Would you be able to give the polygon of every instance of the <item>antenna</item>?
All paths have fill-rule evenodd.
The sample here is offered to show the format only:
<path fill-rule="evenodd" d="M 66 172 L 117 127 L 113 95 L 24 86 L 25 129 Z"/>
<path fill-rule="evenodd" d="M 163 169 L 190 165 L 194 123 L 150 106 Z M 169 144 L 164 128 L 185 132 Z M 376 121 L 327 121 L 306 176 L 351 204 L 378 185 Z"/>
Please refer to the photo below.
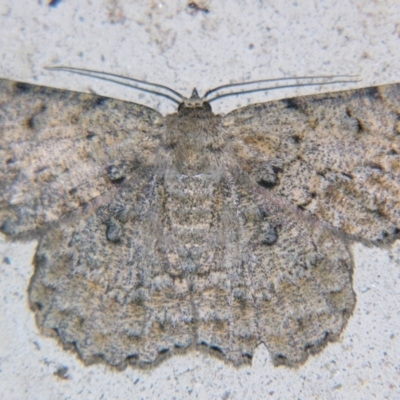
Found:
<path fill-rule="evenodd" d="M 48 70 L 63 71 L 74 73 L 85 76 L 94 77 L 103 80 L 116 83 L 127 87 L 131 87 L 136 89 L 142 91 L 164 97 L 177 104 L 180 104 L 185 98 L 184 96 L 170 88 L 166 86 L 162 85 L 131 78 L 124 77 L 116 74 L 78 68 L 59 66 L 55 67 L 44 67 Z M 178 100 L 170 95 L 164 93 L 156 90 L 142 87 L 139 85 L 146 85 L 152 88 L 164 90 L 179 98 Z M 127 82 L 133 82 L 138 85 L 131 84 Z"/>
<path fill-rule="evenodd" d="M 211 102 L 229 96 L 251 93 L 262 91 L 273 90 L 296 87 L 328 85 L 343 83 L 353 83 L 359 81 L 356 75 L 321 75 L 317 76 L 305 76 L 299 77 L 277 78 L 261 80 L 257 80 L 241 83 L 235 83 L 222 85 L 207 91 L 202 99 Z M 127 87 L 131 87 L 142 91 L 164 97 L 178 105 L 182 103 L 186 98 L 176 91 L 166 86 L 131 78 L 121 76 L 116 74 L 86 69 L 62 66 L 57 66 L 53 67 L 44 67 L 48 70 L 64 71 L 95 78 L 119 84 Z M 217 94 L 219 92 L 227 89 L 257 84 L 266 84 L 274 82 L 296 81 L 305 79 L 311 82 L 302 83 L 291 83 L 282 85 L 268 86 L 225 93 Z M 328 82 L 313 82 L 316 79 L 332 79 Z M 212 93 L 216 93 L 211 99 L 207 99 Z M 149 86 L 150 88 L 143 87 L 140 85 Z M 169 94 L 163 93 L 162 91 L 168 92 Z"/>
<path fill-rule="evenodd" d="M 225 89 L 256 84 L 285 81 L 306 79 L 310 80 L 319 79 L 353 78 L 359 77 L 354 75 L 329 75 L 325 76 L 308 76 L 298 77 L 280 78 L 261 80 L 257 80 L 248 82 L 228 84 L 217 87 L 206 92 L 203 99 L 205 99 L 211 94 L 217 92 L 215 96 L 206 101 L 211 102 L 228 96 L 242 94 L 251 93 L 261 91 L 281 89 L 295 87 L 327 85 L 342 83 L 349 83 L 358 82 L 358 79 L 346 79 L 333 80 L 329 82 L 319 82 L 297 83 L 273 86 L 266 86 L 258 88 L 242 90 L 226 93 L 218 94 L 218 92 Z"/>

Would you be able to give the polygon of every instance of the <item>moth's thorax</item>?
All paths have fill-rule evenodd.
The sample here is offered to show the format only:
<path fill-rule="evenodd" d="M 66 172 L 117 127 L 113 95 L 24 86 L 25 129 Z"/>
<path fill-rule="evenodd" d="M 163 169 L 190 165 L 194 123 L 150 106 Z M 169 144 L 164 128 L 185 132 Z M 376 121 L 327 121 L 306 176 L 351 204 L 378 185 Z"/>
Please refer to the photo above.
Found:
<path fill-rule="evenodd" d="M 185 108 L 180 109 L 178 113 L 167 116 L 163 138 L 164 147 L 169 154 L 173 166 L 181 173 L 191 175 L 213 170 L 225 147 L 224 132 L 221 125 L 221 117 L 212 113 L 211 109 L 205 108 Z"/>

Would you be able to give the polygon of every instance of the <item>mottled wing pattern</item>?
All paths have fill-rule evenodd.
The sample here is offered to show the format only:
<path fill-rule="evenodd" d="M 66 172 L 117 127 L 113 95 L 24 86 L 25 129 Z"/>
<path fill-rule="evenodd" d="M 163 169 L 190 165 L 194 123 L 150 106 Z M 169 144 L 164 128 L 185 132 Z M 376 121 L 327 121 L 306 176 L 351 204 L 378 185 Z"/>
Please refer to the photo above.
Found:
<path fill-rule="evenodd" d="M 116 186 L 127 176 L 134 175 L 138 163 L 152 165 L 158 141 L 156 125 L 161 116 L 154 110 L 141 106 L 88 94 L 83 94 L 36 86 L 4 80 L 0 80 L 0 225 L 2 233 L 15 237 L 32 236 L 39 230 L 48 228 L 49 224 L 58 222 L 60 218 L 72 217 L 85 207 L 85 212 L 94 209 L 115 195 Z"/>
<path fill-rule="evenodd" d="M 308 355 L 319 351 L 327 342 L 338 338 L 354 308 L 355 298 L 351 285 L 352 259 L 347 245 L 336 233 L 329 230 L 321 223 L 305 216 L 288 202 L 266 189 L 258 186 L 252 177 L 241 171 L 230 170 L 227 174 L 224 204 L 221 225 L 227 241 L 220 246 L 224 254 L 221 261 L 208 276 L 198 276 L 193 296 L 197 306 L 199 323 L 198 332 L 198 341 L 218 350 L 228 359 L 237 364 L 242 364 L 251 358 L 257 345 L 263 342 L 267 347 L 275 365 L 284 364 L 290 366 L 297 365 L 305 361 Z"/>
<path fill-rule="evenodd" d="M 38 325 L 48 331 L 56 331 L 65 344 L 73 344 L 85 361 L 90 362 L 98 358 L 121 367 L 127 362 L 142 366 L 150 365 L 179 350 L 200 346 L 222 356 L 237 365 L 250 361 L 257 345 L 261 342 L 266 343 L 275 364 L 295 365 L 304 361 L 310 353 L 318 351 L 327 341 L 337 339 L 354 307 L 354 296 L 351 285 L 352 260 L 346 244 L 322 225 L 306 218 L 263 188 L 259 188 L 238 171 L 228 171 L 217 183 L 211 176 L 190 178 L 178 175 L 166 183 L 147 184 L 148 201 L 136 198 L 131 192 L 122 192 L 108 205 L 89 217 L 52 231 L 42 239 L 35 259 L 36 271 L 30 287 L 30 300 L 37 312 Z M 187 192 L 203 187 L 201 211 L 188 206 L 192 202 Z M 114 233 L 111 240 L 107 233 L 111 226 Z"/>
<path fill-rule="evenodd" d="M 350 234 L 370 240 L 393 238 L 398 224 L 398 114 L 397 87 L 315 96 L 251 106 L 222 117 L 213 115 L 208 108 L 183 109 L 163 119 L 157 112 L 141 106 L 103 98 L 1 81 L 1 123 L 0 228 L 9 237 L 40 236 L 29 294 L 40 329 L 57 335 L 65 345 L 74 346 L 85 362 L 101 359 L 112 365 L 150 365 L 180 350 L 199 346 L 239 365 L 250 360 L 258 343 L 266 343 L 275 364 L 297 365 L 340 335 L 356 303 L 351 284 L 353 261 L 348 247 Z"/>
<path fill-rule="evenodd" d="M 226 116 L 226 124 L 235 139 L 235 151 L 244 168 L 262 184 L 276 194 L 284 197 L 293 205 L 348 234 L 368 241 L 391 242 L 398 236 L 400 227 L 400 84 L 302 97 L 250 106 L 233 112 Z"/>

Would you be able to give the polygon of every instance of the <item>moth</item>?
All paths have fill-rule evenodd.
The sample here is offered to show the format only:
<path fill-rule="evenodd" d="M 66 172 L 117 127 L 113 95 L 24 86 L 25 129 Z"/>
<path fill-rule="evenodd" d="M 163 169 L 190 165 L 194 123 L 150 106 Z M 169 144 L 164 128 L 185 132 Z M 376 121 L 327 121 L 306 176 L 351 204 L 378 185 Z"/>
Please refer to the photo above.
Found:
<path fill-rule="evenodd" d="M 400 236 L 400 84 L 293 98 L 247 106 L 222 116 L 213 114 L 209 101 L 194 90 L 190 99 L 178 94 L 178 111 L 165 116 L 145 106 L 94 95 L 0 80 L 0 231 L 10 240 L 38 240 L 34 273 L 29 286 L 29 302 L 41 332 L 57 337 L 66 348 L 74 348 L 85 364 L 101 360 L 120 369 L 129 364 L 141 367 L 155 365 L 168 356 L 195 348 L 202 349 L 238 366 L 250 362 L 256 347 L 264 342 L 275 365 L 298 366 L 328 343 L 338 339 L 354 309 L 356 299 L 352 286 L 353 258 L 350 245 L 359 241 L 371 246 L 389 246 Z"/>

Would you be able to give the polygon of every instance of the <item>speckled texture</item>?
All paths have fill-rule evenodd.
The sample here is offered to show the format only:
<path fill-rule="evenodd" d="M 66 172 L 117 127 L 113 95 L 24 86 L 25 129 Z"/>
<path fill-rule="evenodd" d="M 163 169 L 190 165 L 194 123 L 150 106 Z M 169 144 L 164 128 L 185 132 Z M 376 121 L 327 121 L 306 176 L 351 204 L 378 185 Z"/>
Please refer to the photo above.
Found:
<path fill-rule="evenodd" d="M 206 348 L 238 366 L 251 360 L 256 345 L 265 342 L 275 364 L 298 365 L 330 341 L 337 339 L 353 310 L 355 299 L 351 284 L 353 261 L 348 245 L 357 238 L 373 243 L 392 243 L 400 228 L 399 201 L 399 85 L 299 98 L 250 106 L 223 117 L 213 114 L 207 103 L 183 103 L 178 113 L 163 117 L 157 112 L 137 104 L 1 80 L 0 122 L 1 126 L 1 231 L 12 238 L 41 237 L 35 260 L 36 270 L 30 286 L 30 301 L 42 331 L 57 334 L 65 345 L 73 345 L 86 363 L 100 359 L 120 368 L 127 363 L 142 366 L 158 362 L 178 349 Z"/>
<path fill-rule="evenodd" d="M 157 97 L 145 96 L 130 88 L 69 74 L 46 71 L 42 67 L 60 64 L 106 71 L 154 82 L 160 82 L 187 95 L 195 85 L 201 93 L 220 84 L 258 79 L 311 75 L 356 74 L 359 81 L 346 85 L 294 88 L 226 98 L 212 104 L 215 113 L 225 113 L 248 104 L 311 94 L 383 85 L 400 81 L 399 23 L 400 9 L 396 2 L 383 0 L 379 2 L 366 1 L 304 2 L 260 1 L 237 2 L 222 0 L 195 1 L 209 10 L 207 14 L 187 8 L 187 0 L 138 2 L 67 0 L 49 8 L 48 1 L 26 2 L 22 8 L 17 2 L 5 0 L 0 3 L 0 77 L 49 87 L 96 93 L 149 106 L 165 114 L 174 112 L 175 106 Z M 117 371 L 102 363 L 85 366 L 74 351 L 65 351 L 57 341 L 41 334 L 30 309 L 27 288 L 34 272 L 33 259 L 38 242 L 5 241 L 0 234 L 0 399 L 125 399 L 129 398 L 254 399 L 322 399 L 399 398 L 400 318 L 399 241 L 395 242 L 391 251 L 362 245 L 350 246 L 354 255 L 353 287 L 357 297 L 354 312 L 340 338 L 298 368 L 275 367 L 264 344 L 257 346 L 251 364 L 237 368 L 203 352 L 192 351 L 185 355 L 171 357 L 149 371 L 133 368 Z M 67 379 L 60 379 L 56 372 L 68 367 Z"/>

